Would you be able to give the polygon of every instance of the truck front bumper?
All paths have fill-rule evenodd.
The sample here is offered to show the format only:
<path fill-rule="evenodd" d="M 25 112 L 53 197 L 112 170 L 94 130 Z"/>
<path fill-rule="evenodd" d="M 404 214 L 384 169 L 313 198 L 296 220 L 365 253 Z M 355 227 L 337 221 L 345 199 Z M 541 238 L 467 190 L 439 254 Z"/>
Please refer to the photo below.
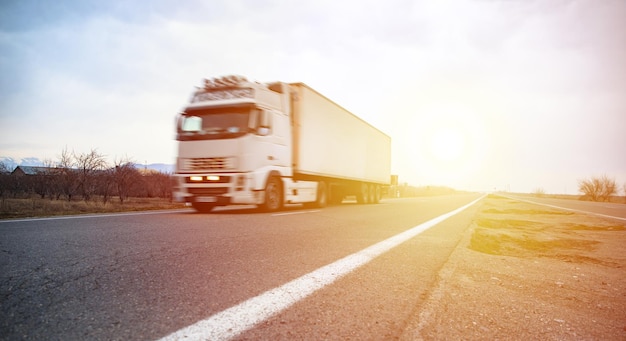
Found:
<path fill-rule="evenodd" d="M 242 193 L 227 194 L 215 196 L 197 196 L 182 192 L 180 195 L 174 197 L 175 201 L 189 203 L 198 202 L 209 203 L 213 203 L 217 206 L 236 205 L 258 205 L 263 203 L 264 191 L 258 191 L 254 192 Z"/>
<path fill-rule="evenodd" d="M 263 183 L 265 176 L 264 172 L 246 173 L 177 174 L 173 194 L 173 198 L 178 202 L 192 203 L 196 202 L 213 203 L 217 206 L 232 205 L 258 205 L 263 203 L 265 194 Z"/>

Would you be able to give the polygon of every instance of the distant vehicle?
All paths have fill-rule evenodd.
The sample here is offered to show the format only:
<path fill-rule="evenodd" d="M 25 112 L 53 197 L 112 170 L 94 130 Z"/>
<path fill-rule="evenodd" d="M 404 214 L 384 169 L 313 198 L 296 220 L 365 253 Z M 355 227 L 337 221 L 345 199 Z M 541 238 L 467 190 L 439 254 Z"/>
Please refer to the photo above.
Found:
<path fill-rule="evenodd" d="M 354 195 L 359 203 L 378 203 L 384 190 L 390 181 L 390 137 L 302 83 L 267 83 L 251 82 L 239 75 L 204 80 L 204 86 L 193 93 L 190 102 L 177 117 L 178 154 L 175 175 L 174 197 L 177 201 L 190 203 L 197 211 L 208 212 L 217 206 L 245 204 L 255 204 L 269 211 L 279 210 L 286 204 L 301 203 L 321 208 L 330 203 L 339 203 L 347 196 Z"/>

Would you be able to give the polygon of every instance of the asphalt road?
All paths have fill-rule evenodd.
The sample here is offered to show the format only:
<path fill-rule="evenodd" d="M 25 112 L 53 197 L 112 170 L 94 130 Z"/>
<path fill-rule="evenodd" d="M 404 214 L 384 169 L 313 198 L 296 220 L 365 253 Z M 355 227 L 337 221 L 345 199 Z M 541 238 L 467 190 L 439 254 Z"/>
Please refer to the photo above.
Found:
<path fill-rule="evenodd" d="M 560 208 L 580 213 L 585 213 L 596 216 L 608 218 L 612 218 L 617 220 L 626 221 L 626 205 L 622 203 L 597 202 L 550 198 L 546 198 L 531 196 L 512 195 L 506 194 L 501 194 L 502 196 L 515 199 L 556 208 Z"/>
<path fill-rule="evenodd" d="M 476 194 L 427 198 L 388 199 L 377 205 L 344 204 L 317 210 L 295 208 L 275 214 L 238 209 L 206 214 L 184 211 L 7 221 L 0 221 L 0 340 L 156 340 L 282 285 L 469 203 L 481 196 Z M 439 271 L 467 228 L 478 205 L 474 205 L 386 252 L 364 265 L 307 296 L 238 335 L 237 339 L 387 339 L 399 336 L 431 289 Z"/>

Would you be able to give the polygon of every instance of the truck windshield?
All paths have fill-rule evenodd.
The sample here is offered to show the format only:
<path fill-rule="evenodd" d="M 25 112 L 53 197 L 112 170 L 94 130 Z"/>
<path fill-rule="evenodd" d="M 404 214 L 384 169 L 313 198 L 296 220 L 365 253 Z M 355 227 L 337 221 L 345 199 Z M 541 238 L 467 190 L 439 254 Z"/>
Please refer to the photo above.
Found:
<path fill-rule="evenodd" d="M 250 117 L 250 108 L 224 108 L 220 109 L 208 109 L 188 111 L 182 114 L 177 126 L 177 140 L 198 140 L 221 139 L 240 137 L 246 134 L 250 131 L 249 125 Z"/>

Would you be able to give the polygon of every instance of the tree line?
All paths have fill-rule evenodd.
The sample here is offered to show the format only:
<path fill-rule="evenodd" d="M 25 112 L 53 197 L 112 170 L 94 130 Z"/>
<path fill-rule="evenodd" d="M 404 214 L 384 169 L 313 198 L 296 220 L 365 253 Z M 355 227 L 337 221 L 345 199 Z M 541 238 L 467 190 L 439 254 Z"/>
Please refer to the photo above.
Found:
<path fill-rule="evenodd" d="M 112 165 L 108 163 L 105 156 L 94 149 L 84 153 L 69 152 L 65 147 L 56 162 L 46 160 L 43 167 L 34 167 L 38 170 L 33 174 L 22 176 L 12 176 L 9 169 L 0 161 L 0 198 L 13 197 L 26 197 L 35 194 L 42 198 L 48 198 L 52 200 L 68 200 L 81 199 L 85 201 L 101 200 L 104 204 L 116 197 L 122 204 L 130 197 L 149 198 L 156 197 L 172 200 L 172 184 L 173 180 L 171 175 L 153 171 L 142 171 L 136 167 L 135 162 L 128 158 L 116 159 Z M 583 199 L 595 201 L 609 201 L 611 197 L 618 194 L 619 189 L 614 179 L 604 175 L 578 180 L 579 192 L 583 195 Z M 626 196 L 626 184 L 624 184 L 624 193 Z"/>
<path fill-rule="evenodd" d="M 128 158 L 116 159 L 113 164 L 109 164 L 104 155 L 93 149 L 89 152 L 81 153 L 69 152 L 66 147 L 62 152 L 57 161 L 44 161 L 44 167 L 33 167 L 36 171 L 32 174 L 20 176 L 10 175 L 9 171 L 6 166 L 0 163 L 0 197 L 26 197 L 35 194 L 42 198 L 48 198 L 52 200 L 70 200 L 80 199 L 87 201 L 95 201 L 100 200 L 105 204 L 114 198 L 122 203 L 130 197 L 157 197 L 171 200 L 172 184 L 172 175 L 153 171 L 142 171 L 136 167 L 134 162 Z"/>

